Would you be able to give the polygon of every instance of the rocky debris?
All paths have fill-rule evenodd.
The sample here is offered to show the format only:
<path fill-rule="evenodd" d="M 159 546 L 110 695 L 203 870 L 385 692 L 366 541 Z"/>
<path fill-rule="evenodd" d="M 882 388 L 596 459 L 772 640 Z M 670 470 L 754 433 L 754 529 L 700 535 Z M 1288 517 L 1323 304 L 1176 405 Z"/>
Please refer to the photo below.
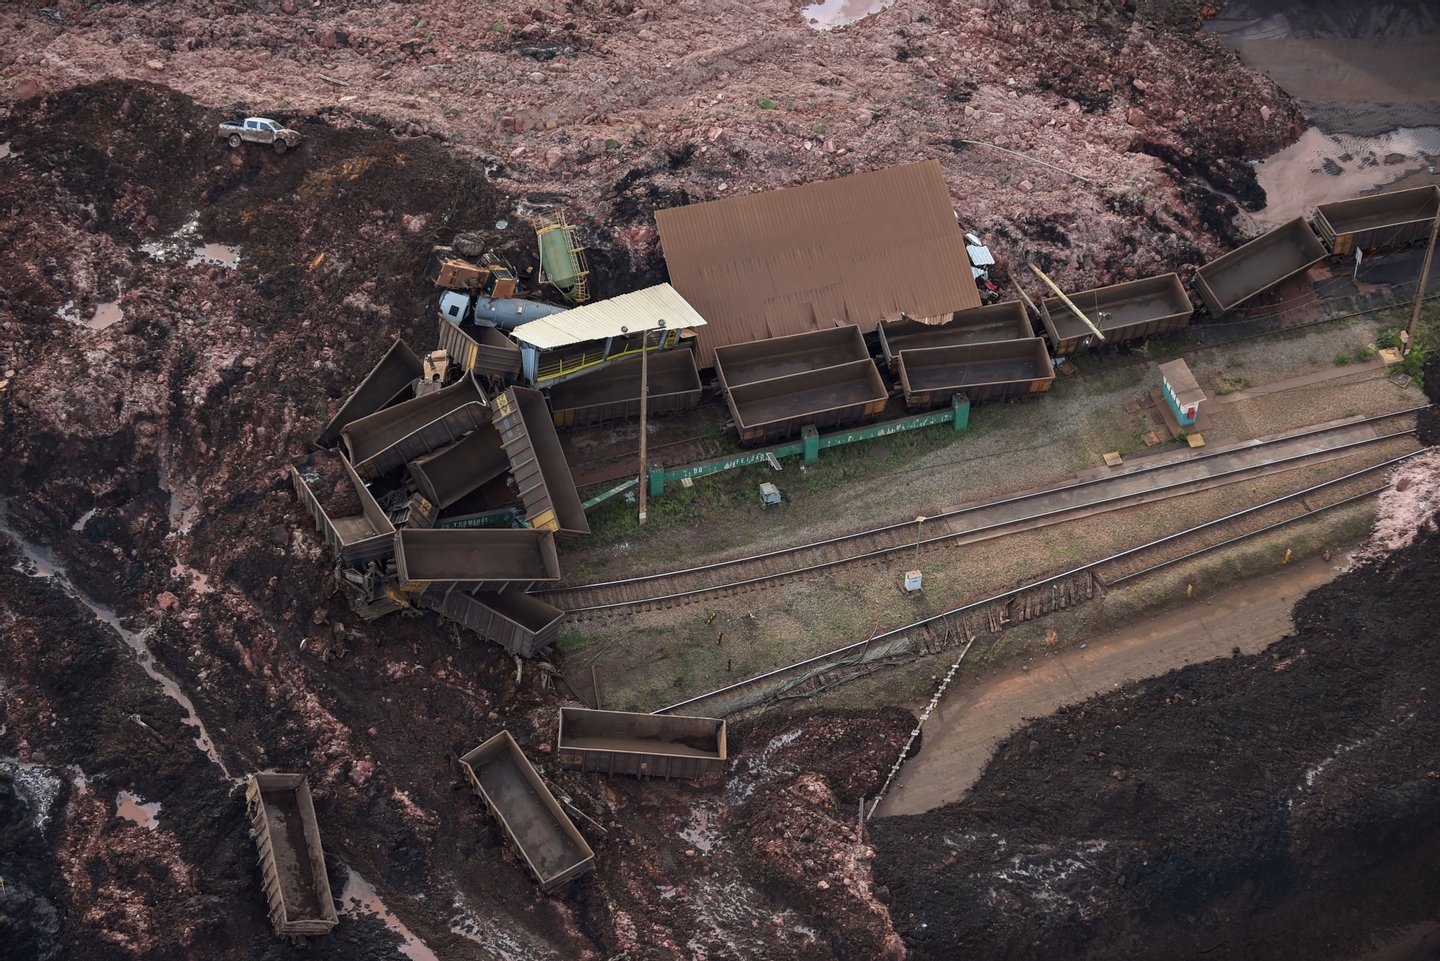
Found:
<path fill-rule="evenodd" d="M 600 245 L 614 228 L 648 223 L 656 206 L 803 183 L 930 156 L 940 158 L 964 223 L 1081 287 L 1112 280 L 1123 265 L 1145 272 L 1199 262 L 1221 249 L 1205 211 L 1219 196 L 1185 190 L 1192 172 L 1158 165 L 1141 145 L 1156 142 L 1202 171 L 1213 159 L 1263 157 L 1297 135 L 1301 115 L 1274 86 L 1200 31 L 1196 4 L 996 0 L 967 6 L 925 0 L 896 4 L 839 31 L 815 31 L 788 7 L 760 12 L 735 0 L 689 7 L 578 0 L 551 10 L 513 0 L 487 6 L 485 18 L 458 18 L 438 0 L 357 6 L 227 5 L 218 19 L 209 0 L 181 0 L 167 13 L 128 4 L 77 16 L 62 27 L 34 17 L 17 19 L 10 49 L 47 51 L 0 67 L 0 91 L 21 100 L 106 76 L 155 76 L 145 62 L 161 62 L 167 83 L 207 103 L 285 116 L 301 126 L 320 116 L 384 117 L 401 137 L 434 137 L 494 157 L 493 176 L 538 211 L 562 207 Z M 1072 242 L 1067 249 L 1014 227 L 1029 220 L 1057 222 Z M 1139 197 L 1135 210 L 1117 217 L 1109 202 L 1126 190 Z M 624 291 L 597 268 L 598 294 Z M 1072 170 L 1081 181 L 1003 150 Z"/>

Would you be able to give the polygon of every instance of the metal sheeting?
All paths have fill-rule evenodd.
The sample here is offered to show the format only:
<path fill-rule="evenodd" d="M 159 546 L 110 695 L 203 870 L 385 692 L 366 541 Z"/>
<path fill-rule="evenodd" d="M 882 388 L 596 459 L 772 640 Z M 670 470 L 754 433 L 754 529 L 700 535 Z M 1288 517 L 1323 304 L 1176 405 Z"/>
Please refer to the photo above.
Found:
<path fill-rule="evenodd" d="M 473 491 L 504 473 L 509 463 L 496 430 L 489 424 L 481 426 L 452 445 L 409 462 L 408 470 L 418 490 L 440 510 L 447 508 Z"/>
<path fill-rule="evenodd" d="M 354 421 L 379 411 L 406 390 L 422 373 L 422 361 L 402 339 L 397 338 L 395 342 L 327 424 L 317 439 L 318 446 L 327 447 L 337 442 L 343 429 Z"/>
<path fill-rule="evenodd" d="M 551 531 L 560 536 L 576 536 L 590 533 L 588 521 L 544 397 L 538 391 L 515 387 L 496 397 L 494 403 L 494 424 L 499 433 L 524 510 L 527 522 L 534 528 Z"/>
<path fill-rule="evenodd" d="M 1068 294 L 1068 298 L 1098 326 L 1111 344 L 1179 329 L 1188 325 L 1193 313 L 1193 307 L 1177 275 L 1171 273 Z M 1090 346 L 1094 339 L 1090 328 L 1077 318 L 1057 296 L 1041 301 L 1041 318 L 1057 353 L 1066 354 Z"/>
<path fill-rule="evenodd" d="M 489 420 L 488 400 L 471 377 L 466 376 L 455 384 L 430 394 L 415 398 L 353 422 L 341 433 L 352 464 L 362 477 L 375 478 L 413 458 L 446 445 Z"/>
<path fill-rule="evenodd" d="M 1197 269 L 1194 280 L 1195 288 L 1215 318 L 1223 316 L 1244 302 L 1265 292 L 1323 259 L 1328 252 L 1303 217 L 1296 219 L 1269 231 Z"/>
<path fill-rule="evenodd" d="M 449 590 L 426 590 L 419 599 L 421 606 L 437 610 L 449 619 L 461 624 L 512 653 L 528 658 L 542 655 L 555 643 L 565 612 L 536 597 L 517 590 L 472 594 L 453 588 Z"/>
<path fill-rule="evenodd" d="M 963 392 L 971 402 L 1021 397 L 1046 392 L 1051 388 L 1055 375 L 1043 338 L 1035 337 L 1029 339 L 904 350 L 899 353 L 898 370 L 907 406 L 916 411 L 949 403 L 956 394 Z"/>
<path fill-rule="evenodd" d="M 554 387 L 550 393 L 554 421 L 557 427 L 584 427 L 638 416 L 640 408 L 640 357 L 621 361 Z M 701 403 L 702 387 L 691 350 L 681 349 L 648 353 L 648 408 L 651 416 L 691 409 Z"/>
<path fill-rule="evenodd" d="M 854 323 L 867 333 L 883 320 L 936 318 L 981 305 L 962 237 L 938 161 L 931 160 L 803 186 L 658 211 L 655 218 L 672 284 L 710 323 L 698 332 L 699 367 L 711 367 L 715 347 Z"/>
<path fill-rule="evenodd" d="M 475 792 L 499 821 L 544 891 L 550 891 L 594 868 L 594 854 L 507 730 L 503 730 L 460 758 L 460 765 Z"/>
<path fill-rule="evenodd" d="M 402 590 L 413 594 L 431 584 L 454 584 L 475 587 L 482 585 L 499 587 L 510 581 L 526 583 L 559 580 L 559 565 L 552 532 L 526 529 L 400 529 L 395 538 L 397 568 Z"/>
<path fill-rule="evenodd" d="M 293 458 L 291 462 L 292 484 L 299 498 L 309 511 L 325 541 L 336 553 L 341 565 L 359 567 L 370 561 L 383 561 L 392 555 L 395 529 L 368 489 L 348 463 L 338 452 L 322 451 Z M 343 466 L 346 478 L 353 486 L 361 508 L 361 514 L 343 518 L 331 518 L 324 509 L 306 477 L 310 472 L 312 462 L 325 457 L 333 457 Z"/>
<path fill-rule="evenodd" d="M 676 777 L 693 778 L 723 774 L 727 759 L 727 731 L 724 719 L 676 715 L 663 715 L 562 707 L 558 726 L 555 759 L 561 766 L 578 770 L 626 774 L 644 777 Z"/>
<path fill-rule="evenodd" d="M 705 319 L 669 283 L 655 286 L 582 306 L 517 326 L 510 332 L 515 339 L 543 350 L 553 349 L 622 335 L 622 327 L 632 335 L 658 328 L 658 321 L 663 319 L 667 330 L 701 328 L 706 325 Z"/>
<path fill-rule="evenodd" d="M 1025 306 L 1018 301 L 1008 301 L 956 313 L 951 322 L 941 325 L 920 324 L 914 321 L 901 321 L 879 325 L 879 339 L 886 362 L 893 370 L 900 352 L 907 350 L 1028 339 L 1034 335 Z"/>

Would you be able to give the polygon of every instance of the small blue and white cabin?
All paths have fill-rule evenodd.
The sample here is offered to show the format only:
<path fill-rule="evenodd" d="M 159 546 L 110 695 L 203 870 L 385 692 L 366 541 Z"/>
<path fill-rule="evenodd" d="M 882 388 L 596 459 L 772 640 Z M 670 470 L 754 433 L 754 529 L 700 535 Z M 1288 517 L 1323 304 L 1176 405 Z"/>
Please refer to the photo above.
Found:
<path fill-rule="evenodd" d="M 1177 359 L 1160 365 L 1160 371 L 1162 378 L 1162 391 L 1166 401 L 1181 427 L 1194 426 L 1198 417 L 1200 405 L 1206 400 L 1206 395 L 1200 388 L 1184 359 Z"/>

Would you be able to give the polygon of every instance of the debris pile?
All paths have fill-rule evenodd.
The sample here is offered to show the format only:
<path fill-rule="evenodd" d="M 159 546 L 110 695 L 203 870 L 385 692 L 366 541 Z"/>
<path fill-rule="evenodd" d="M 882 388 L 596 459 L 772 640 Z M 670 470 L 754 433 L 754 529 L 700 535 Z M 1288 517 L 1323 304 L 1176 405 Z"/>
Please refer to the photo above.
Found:
<path fill-rule="evenodd" d="M 523 657 L 541 656 L 555 640 L 562 612 L 534 596 L 512 601 L 509 595 L 560 576 L 554 538 L 588 534 L 588 525 L 543 398 L 538 392 L 517 386 L 489 395 L 462 365 L 450 362 L 443 349 L 426 355 L 420 376 L 408 379 L 416 354 L 402 341 L 396 342 L 320 433 L 320 441 L 339 439 L 343 446 L 295 458 L 291 466 L 292 484 L 337 556 L 336 579 L 354 594 L 354 610 L 367 620 L 413 606 L 435 610 Z"/>

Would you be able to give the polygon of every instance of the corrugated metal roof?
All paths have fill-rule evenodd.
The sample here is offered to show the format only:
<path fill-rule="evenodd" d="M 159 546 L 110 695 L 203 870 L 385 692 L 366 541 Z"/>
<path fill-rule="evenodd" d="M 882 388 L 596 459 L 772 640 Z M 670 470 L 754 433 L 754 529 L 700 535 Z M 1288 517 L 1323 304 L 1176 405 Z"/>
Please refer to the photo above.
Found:
<path fill-rule="evenodd" d="M 700 367 L 712 366 L 714 347 L 854 323 L 867 333 L 884 320 L 937 317 L 981 304 L 938 160 L 932 160 L 786 189 L 657 211 L 656 222 L 672 285 L 710 321 L 698 334 Z"/>
<path fill-rule="evenodd" d="M 510 332 L 513 338 L 542 349 L 552 349 L 589 341 L 601 340 L 624 333 L 623 328 L 634 334 L 647 329 L 655 329 L 662 318 L 667 330 L 703 327 L 707 322 L 669 283 L 655 286 L 582 306 L 520 325 Z"/>

